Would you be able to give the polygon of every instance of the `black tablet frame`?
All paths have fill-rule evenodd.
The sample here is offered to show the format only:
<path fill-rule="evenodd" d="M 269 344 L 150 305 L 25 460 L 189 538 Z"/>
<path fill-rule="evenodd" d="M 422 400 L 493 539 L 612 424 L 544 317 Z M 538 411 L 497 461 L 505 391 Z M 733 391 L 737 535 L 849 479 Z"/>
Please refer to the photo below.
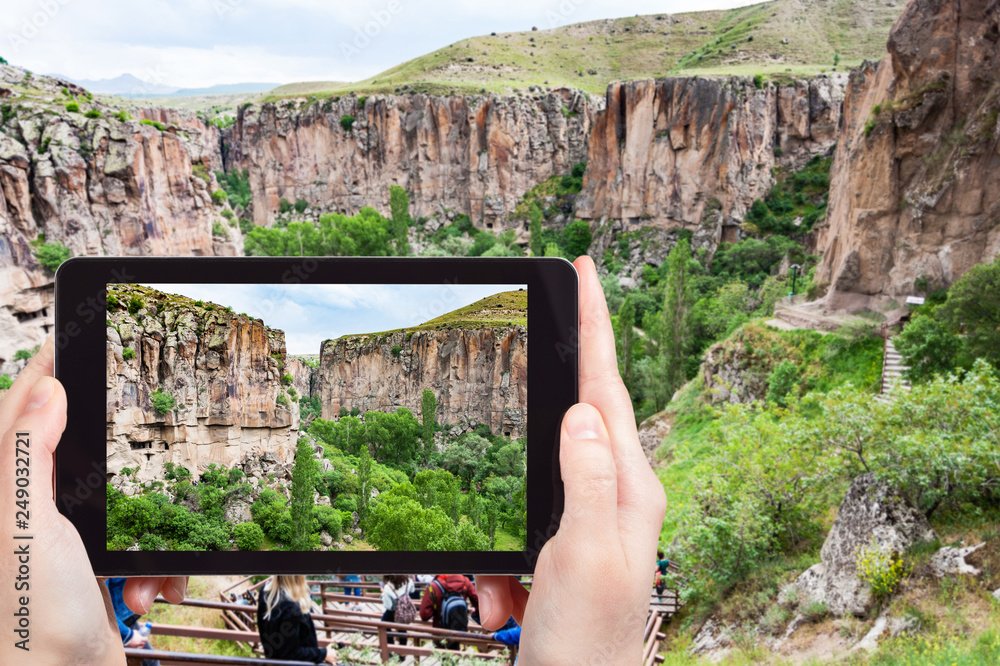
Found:
<path fill-rule="evenodd" d="M 563 413 L 578 400 L 578 279 L 574 267 L 563 259 L 361 258 L 146 258 L 102 257 L 69 259 L 56 274 L 56 346 L 55 375 L 65 386 L 68 396 L 68 425 L 56 452 L 55 489 L 57 506 L 79 531 L 97 576 L 145 576 L 213 574 L 427 573 L 462 572 L 489 574 L 531 574 L 540 549 L 557 529 L 563 508 L 563 489 L 559 468 L 559 431 Z M 379 552 L 106 551 L 106 284 L 115 283 L 164 283 L 445 284 L 527 284 L 529 317 L 527 410 L 531 421 L 527 447 L 528 537 L 525 552 Z"/>

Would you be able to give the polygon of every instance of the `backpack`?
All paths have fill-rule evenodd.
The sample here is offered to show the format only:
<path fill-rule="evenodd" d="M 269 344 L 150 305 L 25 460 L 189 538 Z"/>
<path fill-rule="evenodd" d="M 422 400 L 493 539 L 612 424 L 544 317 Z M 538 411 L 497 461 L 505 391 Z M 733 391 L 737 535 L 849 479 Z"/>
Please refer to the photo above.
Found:
<path fill-rule="evenodd" d="M 447 629 L 459 631 L 466 631 L 468 627 L 468 607 L 465 598 L 459 593 L 446 591 L 440 583 L 436 580 L 431 583 L 437 586 L 442 595 L 439 616 L 442 627 Z"/>
<path fill-rule="evenodd" d="M 417 614 L 416 608 L 408 594 L 406 594 L 404 588 L 403 593 L 397 597 L 394 613 L 394 622 L 402 624 L 409 624 L 413 622 Z"/>

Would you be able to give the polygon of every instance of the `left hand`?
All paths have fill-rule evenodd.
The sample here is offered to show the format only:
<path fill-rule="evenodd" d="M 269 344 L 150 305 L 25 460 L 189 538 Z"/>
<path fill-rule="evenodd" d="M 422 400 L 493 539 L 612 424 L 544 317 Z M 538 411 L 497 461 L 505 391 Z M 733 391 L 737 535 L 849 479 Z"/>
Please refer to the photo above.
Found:
<path fill-rule="evenodd" d="M 124 664 L 124 653 L 107 587 L 96 578 L 81 539 L 74 526 L 58 511 L 53 498 L 53 455 L 66 424 L 66 394 L 60 383 L 53 378 L 54 344 L 51 336 L 14 382 L 0 404 L 0 496 L 0 542 L 4 554 L 0 558 L 0 579 L 15 581 L 21 565 L 13 550 L 24 543 L 28 549 L 28 588 L 22 592 L 29 602 L 30 659 L 32 663 L 66 664 L 71 663 Z M 158 594 L 175 603 L 183 600 L 187 578 L 138 578 L 128 580 L 124 593 L 126 604 L 136 613 L 145 614 Z M 15 530 L 16 492 L 17 433 L 29 433 L 29 530 Z M 10 631 L 0 645 L 0 664 L 24 663 L 29 654 L 17 648 Z M 0 612 L 8 626 L 18 608 L 21 594 L 11 590 L 0 596 Z M 13 539 L 31 534 L 32 540 Z"/>

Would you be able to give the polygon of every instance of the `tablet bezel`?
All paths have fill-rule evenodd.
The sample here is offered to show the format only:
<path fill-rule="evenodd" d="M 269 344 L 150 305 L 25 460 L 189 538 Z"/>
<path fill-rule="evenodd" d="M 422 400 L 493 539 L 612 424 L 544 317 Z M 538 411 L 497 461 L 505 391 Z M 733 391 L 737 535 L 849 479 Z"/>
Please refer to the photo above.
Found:
<path fill-rule="evenodd" d="M 64 384 L 68 397 L 67 427 L 55 455 L 56 506 L 77 527 L 97 576 L 138 576 L 216 574 L 418 573 L 469 572 L 488 574 L 531 574 L 540 549 L 556 531 L 562 513 L 563 489 L 558 465 L 560 424 L 564 412 L 577 401 L 578 332 L 578 279 L 574 266 L 563 259 L 445 258 L 144 258 L 104 257 L 69 259 L 56 274 L 56 345 L 55 376 Z M 529 317 L 527 410 L 531 422 L 527 450 L 528 485 L 527 548 L 523 552 L 335 551 L 209 551 L 106 551 L 106 284 L 118 282 L 155 284 L 178 283 L 423 284 L 527 284 Z M 264 322 L 280 330 L 281 322 Z"/>

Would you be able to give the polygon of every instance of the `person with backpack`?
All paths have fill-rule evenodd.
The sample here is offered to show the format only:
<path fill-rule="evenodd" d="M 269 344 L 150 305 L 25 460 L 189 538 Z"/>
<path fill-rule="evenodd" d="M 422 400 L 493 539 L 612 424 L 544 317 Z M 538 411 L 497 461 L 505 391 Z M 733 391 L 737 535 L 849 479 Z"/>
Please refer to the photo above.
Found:
<path fill-rule="evenodd" d="M 434 627 L 460 631 L 467 631 L 470 611 L 469 603 L 477 610 L 479 606 L 479 598 L 473 583 L 464 575 L 438 575 L 427 587 L 421 602 L 419 614 L 424 621 L 431 620 Z M 459 642 L 448 641 L 445 648 L 454 650 L 459 648 Z"/>
<path fill-rule="evenodd" d="M 381 621 L 402 624 L 410 624 L 416 616 L 416 609 L 409 594 L 414 591 L 414 584 L 411 577 L 404 575 L 384 575 L 381 598 L 385 609 Z M 399 645 L 407 645 L 408 640 L 404 631 L 403 636 L 399 637 Z M 387 638 L 388 644 L 394 644 L 396 638 L 390 633 Z"/>

